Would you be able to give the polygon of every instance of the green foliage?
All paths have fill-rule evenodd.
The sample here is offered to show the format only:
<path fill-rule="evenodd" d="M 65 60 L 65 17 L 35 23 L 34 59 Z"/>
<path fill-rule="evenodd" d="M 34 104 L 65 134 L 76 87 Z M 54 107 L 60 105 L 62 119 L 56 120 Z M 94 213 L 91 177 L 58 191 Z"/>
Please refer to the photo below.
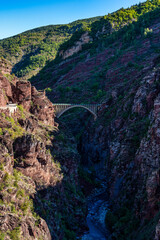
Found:
<path fill-rule="evenodd" d="M 124 27 L 125 26 L 124 30 L 125 28 L 126 30 L 128 24 L 132 23 L 132 22 L 137 20 L 140 16 L 142 16 L 146 13 L 148 13 L 152 11 L 160 6 L 160 4 L 159 0 L 150 0 L 152 1 L 147 1 L 143 3 L 138 4 L 126 9 L 122 8 L 119 10 L 111 14 L 109 14 L 105 16 L 99 21 L 97 21 L 92 24 L 92 29 L 91 27 L 92 32 L 91 32 L 93 37 L 95 38 L 95 36 L 98 30 L 102 29 L 105 26 L 106 29 L 108 29 L 108 32 L 106 33 L 106 37 L 108 35 L 109 37 L 110 33 L 110 29 L 113 28 L 116 30 L 118 30 Z M 127 34 L 127 35 L 131 37 L 131 32 L 129 31 L 133 31 L 135 25 L 131 25 L 129 26 L 133 26 L 128 29 L 129 30 Z M 148 23 L 149 21 L 149 15 L 146 15 L 146 16 L 143 22 L 143 25 Z M 114 32 L 113 37 L 113 38 L 117 36 L 116 35 Z M 133 38 L 135 37 L 133 36 L 132 36 Z"/>
<path fill-rule="evenodd" d="M 17 198 L 22 197 L 22 199 L 25 195 L 25 193 L 24 189 L 20 189 L 19 191 L 18 189 L 16 196 Z"/>
<path fill-rule="evenodd" d="M 59 51 L 64 50 L 64 51 L 68 49 L 74 45 L 76 41 L 78 41 L 81 37 L 84 32 L 85 34 L 86 29 L 82 27 L 82 29 L 81 27 L 79 31 L 79 28 L 72 36 L 69 41 L 67 41 L 60 46 Z"/>
<path fill-rule="evenodd" d="M 52 92 L 52 89 L 49 87 L 44 90 L 47 92 Z"/>
<path fill-rule="evenodd" d="M 97 91 L 97 94 L 94 98 L 95 101 L 99 101 L 102 97 L 106 95 L 106 92 L 100 89 Z"/>
<path fill-rule="evenodd" d="M 92 36 L 93 40 L 89 45 L 74 57 L 74 61 L 70 61 L 65 64 L 57 66 L 57 61 L 61 61 L 58 52 L 57 57 L 53 62 L 48 63 L 46 67 L 36 76 L 31 79 L 32 83 L 38 86 L 41 82 L 43 84 L 43 88 L 51 86 L 55 86 L 52 92 L 47 92 L 47 95 L 52 102 L 55 98 L 55 94 L 59 102 L 68 102 L 72 100 L 73 103 L 80 102 L 90 103 L 97 102 L 102 102 L 106 96 L 106 86 L 113 85 L 120 68 L 120 62 L 121 56 L 125 55 L 125 50 L 130 46 L 136 50 L 139 43 L 144 41 L 144 38 L 150 38 L 150 34 L 144 36 L 145 29 L 150 28 L 151 24 L 155 22 L 155 20 L 159 18 L 160 13 L 159 2 L 154 0 L 136 5 L 128 9 L 122 9 L 99 20 L 90 24 L 91 31 L 88 33 Z M 81 57 L 91 56 L 93 54 L 99 54 L 100 51 L 104 51 L 105 48 L 109 50 L 110 57 L 105 59 L 103 63 L 93 70 L 91 65 L 91 71 L 84 75 L 84 81 L 81 73 L 77 72 L 78 65 L 81 61 Z M 126 71 L 127 77 L 125 77 L 124 81 L 127 89 L 127 83 L 130 78 L 128 73 L 134 71 L 141 71 L 144 66 L 140 59 L 138 60 L 138 56 L 131 60 L 126 66 L 121 67 L 121 75 Z M 79 31 L 74 33 L 71 39 L 59 48 L 61 50 L 65 50 L 75 42 L 79 38 L 83 31 L 82 29 Z M 73 70 L 73 77 L 74 81 L 71 81 L 71 70 Z M 110 69 L 113 73 L 113 77 L 107 78 L 110 74 Z M 56 81 L 62 77 L 61 85 Z M 67 81 L 67 74 L 69 73 L 69 81 Z M 101 35 L 102 30 L 105 25 L 105 29 Z M 48 74 L 55 72 L 54 78 L 52 74 Z M 125 119 L 127 118 L 127 114 L 124 115 Z M 155 50 L 158 51 L 158 45 Z M 115 114 L 111 112 L 112 117 Z M 100 31 L 100 35 L 96 33 Z M 119 20 L 120 16 L 123 18 Z M 83 64 L 82 66 L 82 72 L 83 70 Z M 113 84 L 111 81 L 113 78 Z M 108 119 L 106 123 L 107 125 Z"/>
<path fill-rule="evenodd" d="M 2 112 L 1 115 L 4 119 L 5 117 L 5 113 Z"/>
<path fill-rule="evenodd" d="M 153 30 L 152 29 L 146 28 L 144 30 L 144 36 L 146 37 L 150 35 L 151 37 Z"/>
<path fill-rule="evenodd" d="M 4 166 L 1 162 L 0 164 L 0 170 L 3 171 L 4 170 Z"/>
<path fill-rule="evenodd" d="M 16 210 L 14 205 L 11 205 L 11 211 L 12 213 L 16 213 Z"/>
<path fill-rule="evenodd" d="M 114 13 L 105 16 L 101 18 L 100 17 L 76 21 L 70 24 L 50 26 L 43 27 L 31 30 L 10 38 L 5 39 L 0 41 L 0 56 L 12 61 L 15 65 L 13 71 L 17 76 L 22 77 L 26 76 L 31 77 L 35 71 L 38 71 L 57 56 L 56 61 L 59 57 L 58 51 L 65 50 L 74 45 L 74 44 L 81 36 L 84 32 L 88 31 L 94 41 L 91 43 L 84 45 L 85 49 L 90 49 L 90 53 L 94 53 L 101 40 L 103 44 L 107 45 L 118 39 L 120 39 L 126 43 L 134 41 L 137 34 L 141 34 L 145 36 L 150 36 L 152 31 L 148 29 L 150 21 L 159 14 L 159 7 L 160 5 L 159 0 L 151 0 L 131 7 L 126 9 L 122 8 Z M 104 27 L 107 30 L 97 38 L 97 32 L 101 32 Z M 153 10 L 156 10 L 153 15 Z"/>
<path fill-rule="evenodd" d="M 132 238 L 130 239 L 143 240 L 153 240 L 153 236 L 155 235 L 155 230 L 159 220 L 160 216 L 160 212 L 158 212 L 149 222 L 149 220 L 144 221 L 143 225 L 141 226 L 140 227 L 137 232 L 133 233 L 132 234 Z"/>
<path fill-rule="evenodd" d="M 0 135 L 3 135 L 3 131 L 1 127 L 0 130 Z"/>
<path fill-rule="evenodd" d="M 64 240 L 70 239 L 71 240 L 75 240 L 76 238 L 76 234 L 72 231 L 68 229 L 65 228 L 64 234 L 65 234 Z"/>
<path fill-rule="evenodd" d="M 4 240 L 5 238 L 5 233 L 1 231 L 0 232 L 0 240 Z"/>
<path fill-rule="evenodd" d="M 99 183 L 95 180 L 95 174 L 94 169 L 90 169 L 92 170 L 89 172 L 85 170 L 81 167 L 79 167 L 78 170 L 79 177 L 85 182 L 88 184 L 90 184 L 94 186 L 99 187 Z"/>
<path fill-rule="evenodd" d="M 18 105 L 17 108 L 18 108 L 21 115 L 21 118 L 24 118 L 25 116 L 24 112 L 25 114 L 25 111 L 22 105 Z"/>
<path fill-rule="evenodd" d="M 31 209 L 32 213 L 33 214 L 34 214 L 33 201 L 30 199 L 26 197 L 24 202 L 21 203 L 20 207 L 21 211 L 22 209 L 23 215 L 26 215 L 27 211 L 30 211 Z"/>
<path fill-rule="evenodd" d="M 54 59 L 61 44 L 68 40 L 72 36 L 74 32 L 76 32 L 81 29 L 84 31 L 89 30 L 88 26 L 93 22 L 101 17 L 96 17 L 98 18 L 93 18 L 81 20 L 76 21 L 70 24 L 62 25 L 52 25 L 44 27 L 34 29 L 0 41 L 0 57 L 3 57 L 13 62 L 17 65 L 13 70 L 16 76 L 21 77 L 28 76 L 32 76 L 33 72 L 38 70 L 45 66 L 45 64 Z"/>
<path fill-rule="evenodd" d="M 3 179 L 4 183 L 5 183 L 9 181 L 9 175 L 10 174 L 6 173 Z"/>
<path fill-rule="evenodd" d="M 18 105 L 17 108 L 18 106 L 19 111 L 23 114 L 24 113 L 24 109 L 22 105 Z"/>
<path fill-rule="evenodd" d="M 12 126 L 11 128 L 8 128 L 10 127 L 3 129 L 9 133 L 12 139 L 15 139 L 23 135 L 24 131 L 24 130 L 17 121 L 16 123 L 15 120 L 11 117 L 6 117 L 6 120 L 10 122 Z M 21 110 L 21 107 L 20 108 Z"/>
<path fill-rule="evenodd" d="M 131 210 L 124 206 L 118 209 L 114 212 L 108 211 L 105 219 L 106 225 L 108 229 L 112 234 L 114 240 L 118 240 L 129 239 L 129 235 L 138 228 L 139 224 L 139 220 L 137 218 Z"/>
<path fill-rule="evenodd" d="M 58 134 L 56 137 L 56 140 L 64 143 L 66 142 L 65 136 L 61 133 L 62 134 Z"/>
<path fill-rule="evenodd" d="M 21 238 L 21 237 L 20 234 L 21 236 L 20 232 L 21 234 L 20 229 L 21 228 L 17 227 L 16 228 L 9 232 L 9 235 L 12 240 L 20 240 Z"/>

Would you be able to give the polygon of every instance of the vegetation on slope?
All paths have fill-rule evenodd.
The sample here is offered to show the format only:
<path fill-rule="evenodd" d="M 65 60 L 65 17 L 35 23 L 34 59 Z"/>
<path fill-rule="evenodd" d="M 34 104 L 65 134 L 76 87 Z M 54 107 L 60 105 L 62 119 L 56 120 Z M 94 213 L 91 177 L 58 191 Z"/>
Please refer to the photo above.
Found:
<path fill-rule="evenodd" d="M 73 45 L 75 41 L 79 39 L 83 32 L 88 31 L 92 37 L 93 41 L 92 45 L 93 53 L 99 43 L 99 41 L 102 37 L 103 44 L 108 44 L 108 40 L 105 39 L 111 36 L 109 43 L 118 36 L 112 33 L 133 22 L 138 20 L 138 18 L 144 14 L 153 10 L 159 6 L 160 2 L 159 0 L 151 0 L 141 4 L 135 5 L 130 8 L 124 9 L 123 8 L 111 14 L 109 14 L 101 18 L 99 17 L 92 18 L 81 20 L 76 21 L 70 24 L 62 25 L 53 25 L 34 29 L 0 41 L 0 57 L 3 57 L 12 62 L 13 68 L 13 73 L 19 77 L 28 78 L 40 71 L 47 63 L 55 58 L 57 51 L 63 49 L 67 49 Z M 134 36 L 130 37 L 128 35 L 124 37 L 127 41 L 131 40 L 128 38 L 134 38 Z M 91 47 L 89 43 L 86 47 Z M 128 34 L 131 34 L 128 29 Z"/>
<path fill-rule="evenodd" d="M 44 67 L 47 62 L 54 59 L 60 45 L 71 37 L 73 33 L 99 19 L 99 17 L 95 18 L 92 18 L 81 20 L 76 21 L 72 23 L 64 25 L 52 25 L 44 27 L 37 28 L 17 35 L 0 41 L 0 57 L 3 57 L 12 62 L 13 66 L 14 66 L 13 71 L 18 77 L 24 77 L 29 75 L 30 76 L 35 72 L 39 71 L 43 67 Z"/>
<path fill-rule="evenodd" d="M 35 77 L 31 79 L 33 83 L 40 88 L 46 88 L 48 96 L 54 101 L 85 102 L 100 102 L 104 101 L 104 109 L 102 109 L 101 117 L 95 124 L 101 125 L 103 129 L 109 129 L 109 133 L 112 131 L 113 136 L 109 136 L 110 140 L 114 147 L 114 141 L 118 141 L 126 150 L 124 156 L 118 155 L 110 163 L 110 171 L 115 167 L 120 176 L 123 176 L 123 170 L 128 170 L 133 162 L 137 149 L 139 149 L 140 143 L 147 133 L 150 123 L 148 118 L 148 114 L 153 106 L 149 101 L 147 96 L 151 96 L 151 102 L 153 101 L 159 88 L 159 82 L 157 79 L 151 88 L 147 89 L 145 97 L 142 94 L 142 99 L 139 98 L 142 105 L 142 111 L 138 113 L 134 112 L 132 108 L 136 99 L 135 95 L 140 86 L 142 80 L 146 73 L 146 69 L 154 66 L 158 67 L 158 61 L 155 66 L 154 61 L 155 58 L 159 59 L 159 18 L 160 14 L 159 1 L 146 1 L 148 2 L 136 6 L 137 12 L 136 14 L 133 6 L 131 10 L 120 10 L 119 14 L 123 16 L 124 20 L 123 22 L 116 11 L 113 15 L 113 21 L 109 19 L 111 16 L 105 17 L 91 26 L 97 25 L 97 29 L 94 33 L 94 26 L 90 31 L 93 37 L 93 42 L 85 46 L 80 53 L 71 57 L 65 62 L 57 58 L 58 66 L 56 62 L 51 62 Z M 118 198 L 117 204 L 121 201 L 126 205 L 123 209 L 118 208 L 117 212 L 111 212 L 108 218 L 114 220 L 110 223 L 106 217 L 111 233 L 113 228 L 114 239 L 127 239 L 128 233 L 137 231 L 138 225 L 141 218 L 134 215 L 134 207 L 130 201 L 128 209 L 124 198 Z M 74 239 L 73 226 L 68 226 L 67 221 L 70 213 L 68 210 L 68 204 L 67 202 L 65 214 L 60 211 L 54 215 L 57 223 L 56 230 L 60 226 L 64 233 L 66 238 Z M 134 200 L 134 192 L 132 188 L 131 176 L 130 171 L 126 171 L 125 180 L 123 187 L 126 191 L 122 196 L 129 200 Z M 79 200 L 75 187 L 68 185 L 64 187 L 66 193 L 63 200 L 59 197 L 59 191 L 55 200 L 59 210 L 64 199 L 72 199 L 67 195 L 70 191 Z M 152 239 L 158 219 L 156 218 L 149 222 L 148 227 L 151 231 L 150 236 L 145 228 L 145 235 L 138 237 L 131 237 L 131 239 Z M 50 219 L 46 210 L 51 209 L 46 206 L 46 201 L 43 201 L 37 209 L 38 214 L 44 218 L 50 224 Z M 81 32 L 77 32 L 61 49 L 66 49 L 74 43 L 85 30 L 81 29 Z M 142 200 L 146 200 L 143 191 L 139 193 L 136 204 L 141 204 Z M 105 22 L 109 30 L 99 35 Z M 60 138 L 65 148 L 67 140 L 65 140 L 64 136 L 61 135 L 57 137 Z M 79 209 L 74 205 L 71 211 L 74 217 L 74 212 L 79 213 Z M 138 20 L 130 23 L 131 20 L 130 15 Z M 138 211 L 139 217 L 143 212 L 143 207 Z M 145 184 L 140 183 L 138 188 L 143 187 Z M 150 224 L 154 226 L 154 230 L 152 231 Z M 116 31 L 110 31 L 114 26 Z M 40 192 L 43 200 L 43 192 Z M 117 136 L 121 138 L 117 140 Z M 63 163 L 63 155 L 61 160 Z M 53 226 L 49 226 L 51 230 Z"/>
<path fill-rule="evenodd" d="M 155 209 L 150 209 L 147 205 L 149 202 L 149 189 L 146 193 L 147 186 L 145 181 L 147 177 L 154 192 L 154 182 L 150 179 L 155 169 L 150 166 L 150 162 L 154 162 L 157 157 L 153 158 L 154 150 L 150 152 L 151 156 L 149 160 L 145 162 L 145 154 L 141 156 L 142 161 L 141 165 L 147 165 L 142 169 L 136 161 L 136 153 L 142 150 L 142 142 L 150 141 L 151 137 L 148 137 L 148 131 L 151 127 L 153 123 L 151 119 L 154 101 L 159 93 L 160 88 L 158 74 L 160 63 L 160 50 L 159 46 L 160 36 L 160 14 L 159 1 L 147 1 L 142 9 L 142 13 L 137 20 L 122 27 L 119 24 L 116 31 L 104 34 L 97 35 L 98 30 L 92 35 L 94 39 L 93 42 L 85 46 L 79 54 L 76 54 L 64 61 L 57 56 L 57 62 L 54 62 L 45 67 L 36 77 L 32 78 L 33 83 L 47 89 L 47 93 L 52 101 L 77 102 L 104 102 L 97 121 L 94 125 L 92 120 L 88 125 L 88 128 L 84 135 L 82 134 L 86 151 L 84 154 L 89 156 L 86 162 L 97 149 L 98 154 L 94 156 L 93 162 L 100 161 L 104 154 L 104 151 L 110 151 L 112 158 L 108 157 L 109 173 L 110 176 L 109 183 L 111 195 L 113 202 L 113 211 L 108 212 L 106 218 L 106 222 L 111 234 L 110 239 L 130 239 L 149 240 L 154 239 L 156 229 L 157 233 L 160 212 L 159 203 L 159 191 L 158 193 L 159 182 L 155 184 L 157 188 L 157 192 L 152 195 L 152 199 L 155 203 Z M 72 37 L 69 42 L 60 47 L 65 50 L 74 44 L 75 39 Z M 102 147 L 103 154 L 97 157 L 100 151 L 98 151 L 102 143 L 105 144 L 105 140 L 108 143 Z M 73 117 L 68 113 L 68 122 Z M 133 166 L 141 173 L 136 177 L 137 173 Z M 145 167 L 146 167 L 148 171 L 145 176 Z M 137 109 L 132 107 L 137 104 Z M 98 24 L 96 21 L 93 25 Z M 104 134 L 108 133 L 108 137 Z M 87 150 L 87 143 L 89 146 Z"/>
<path fill-rule="evenodd" d="M 86 28 L 83 27 L 80 31 L 75 32 L 69 41 L 66 42 L 60 46 L 60 50 L 65 50 L 72 46 L 73 46 L 74 42 L 79 39 L 82 34 L 86 31 L 90 31 L 89 32 L 93 39 L 93 43 L 89 44 L 88 43 L 89 47 L 96 48 L 100 43 L 100 40 L 105 40 L 106 45 L 116 40 L 126 32 L 127 36 L 123 36 L 124 40 L 129 41 L 130 39 L 134 39 L 135 35 L 131 30 L 135 28 L 135 33 L 139 28 L 141 33 L 145 32 L 144 31 L 144 26 L 145 28 L 148 22 L 149 25 L 149 19 L 155 17 L 149 14 L 148 15 L 144 15 L 160 7 L 160 1 L 158 0 L 150 0 L 152 1 L 147 1 L 144 3 L 140 3 L 129 8 L 125 9 L 123 8 L 111 14 L 109 14 L 103 17 L 99 20 L 94 22 L 91 24 Z M 138 25 L 132 22 L 137 22 L 137 20 L 142 16 L 144 16 L 138 21 Z M 156 14 L 155 18 L 159 15 L 155 11 L 153 15 Z M 122 29 L 122 30 L 117 33 L 116 31 L 120 29 Z M 141 22 L 141 26 L 137 26 L 140 24 Z"/>
<path fill-rule="evenodd" d="M 46 89 L 47 94 L 50 99 L 55 102 L 70 102 L 87 103 L 102 102 L 107 98 L 109 99 L 114 88 L 114 83 L 116 82 L 124 86 L 124 90 L 121 89 L 119 100 L 121 99 L 128 88 L 137 77 L 137 82 L 142 76 L 143 66 L 147 64 L 146 57 L 147 59 L 151 53 L 158 54 L 159 50 L 159 44 L 157 39 L 158 35 L 156 28 L 158 29 L 158 24 L 160 13 L 160 8 L 158 7 L 156 9 L 140 16 L 138 20 L 108 35 L 103 35 L 99 38 L 95 39 L 92 43 L 85 45 L 81 52 L 72 56 L 67 59 L 67 62 L 63 61 L 59 57 L 54 61 L 47 65 L 40 71 L 38 75 L 32 78 L 31 81 L 36 87 Z M 145 46 L 146 42 L 148 45 Z"/>

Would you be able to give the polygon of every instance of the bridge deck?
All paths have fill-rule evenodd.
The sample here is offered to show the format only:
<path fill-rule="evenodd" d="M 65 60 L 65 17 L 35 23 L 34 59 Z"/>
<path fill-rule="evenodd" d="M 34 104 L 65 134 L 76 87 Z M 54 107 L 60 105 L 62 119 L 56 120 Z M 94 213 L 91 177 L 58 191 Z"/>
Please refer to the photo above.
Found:
<path fill-rule="evenodd" d="M 92 114 L 94 115 L 94 118 L 97 118 L 97 114 L 98 110 L 101 105 L 102 104 L 80 104 L 64 103 L 54 103 L 53 105 L 55 108 L 55 112 L 57 117 L 59 118 L 63 113 L 72 108 L 77 107 L 85 108 L 87 110 Z"/>

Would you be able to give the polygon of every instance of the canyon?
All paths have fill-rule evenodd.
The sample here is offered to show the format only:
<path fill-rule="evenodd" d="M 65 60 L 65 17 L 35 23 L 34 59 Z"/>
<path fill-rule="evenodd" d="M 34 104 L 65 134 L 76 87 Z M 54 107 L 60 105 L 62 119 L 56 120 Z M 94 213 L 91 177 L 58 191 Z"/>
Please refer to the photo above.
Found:
<path fill-rule="evenodd" d="M 0 61 L 0 239 L 5 240 L 37 239 L 56 240 L 106 240 L 160 240 L 160 234 L 160 109 L 160 6 L 158 0 L 152 0 L 116 12 L 92 21 L 86 26 L 77 30 L 61 44 L 56 56 L 42 67 L 37 67 L 33 75 L 29 69 L 28 74 L 19 76 L 20 67 L 30 66 L 29 57 L 24 55 L 21 59 L 9 54 L 6 46 L 12 39 L 1 42 L 4 54 Z M 89 111 L 81 108 L 70 108 L 57 119 L 55 103 L 64 104 L 72 103 L 73 105 L 100 104 L 95 119 Z M 14 111 L 10 111 L 10 107 L 13 103 L 15 107 Z M 30 54 L 37 55 L 35 48 Z M 37 30 L 32 32 L 34 37 Z M 20 50 L 24 49 L 20 44 Z"/>

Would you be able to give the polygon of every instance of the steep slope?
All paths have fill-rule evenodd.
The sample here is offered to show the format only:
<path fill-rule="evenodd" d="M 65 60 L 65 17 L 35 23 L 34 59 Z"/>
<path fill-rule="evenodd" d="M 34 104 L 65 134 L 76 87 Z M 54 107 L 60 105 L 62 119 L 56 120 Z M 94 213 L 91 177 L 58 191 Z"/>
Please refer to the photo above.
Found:
<path fill-rule="evenodd" d="M 128 92 L 119 99 L 115 95 L 111 96 L 112 101 L 104 103 L 99 116 L 99 120 L 94 124 L 90 121 L 80 139 L 80 149 L 84 163 L 95 168 L 98 172 L 105 171 L 108 181 L 108 189 L 110 204 L 110 210 L 106 217 L 106 224 L 111 234 L 110 239 L 133 239 L 140 240 L 144 239 L 148 240 L 159 239 L 159 218 L 160 220 L 159 197 L 159 139 L 158 135 L 159 129 L 159 116 L 160 70 L 158 60 L 156 65 L 154 60 L 150 62 L 150 67 L 146 69 L 141 81 L 131 86 Z"/>
<path fill-rule="evenodd" d="M 132 84 L 135 78 L 140 78 L 143 73 L 143 69 L 149 65 L 150 59 L 158 54 L 159 50 L 159 19 L 160 11 L 158 7 L 157 9 L 142 16 L 138 21 L 131 24 L 108 36 L 104 35 L 101 39 L 97 38 L 90 44 L 86 46 L 78 53 L 71 56 L 64 60 L 60 58 L 46 66 L 39 74 L 31 79 L 31 82 L 38 88 L 42 89 L 46 88 L 47 95 L 53 102 L 75 102 L 79 103 L 84 102 L 84 103 L 103 102 L 111 93 L 115 88 L 121 88 L 122 92 L 127 91 L 129 84 Z"/>
<path fill-rule="evenodd" d="M 37 73 L 42 67 L 44 67 L 47 62 L 54 59 L 60 45 L 71 37 L 73 33 L 82 28 L 86 28 L 90 24 L 100 18 L 98 17 L 87 19 L 79 20 L 69 24 L 59 25 L 52 25 L 44 27 L 34 29 L 0 41 L 0 57 L 3 57 L 8 60 L 12 63 L 13 71 L 18 77 L 22 77 L 26 79 Z"/>
<path fill-rule="evenodd" d="M 84 227 L 85 203 L 79 185 L 78 177 L 79 155 L 76 150 L 76 145 L 72 136 L 65 133 L 65 126 L 59 132 L 58 126 L 54 121 L 54 109 L 50 101 L 45 97 L 44 92 L 39 92 L 26 81 L 19 81 L 16 77 L 6 78 L 1 72 L 0 77 L 0 84 L 1 88 L 0 93 L 0 184 L 0 239 L 6 240 L 10 239 L 14 240 L 23 239 L 29 240 L 34 239 L 58 239 L 75 239 L 75 233 L 79 234 Z M 7 63 L 2 59 L 3 71 L 8 71 Z M 6 104 L 11 101 L 18 104 L 13 113 L 13 106 Z M 5 64 L 6 70 L 4 68 Z"/>
<path fill-rule="evenodd" d="M 56 59 L 45 66 L 31 81 L 39 89 L 45 89 L 48 96 L 53 102 L 90 103 L 102 103 L 96 122 L 87 114 L 67 112 L 64 119 L 76 136 L 79 151 L 83 165 L 88 166 L 92 174 L 92 178 L 96 176 L 100 177 L 104 176 L 107 180 L 109 207 L 110 209 L 106 215 L 106 225 L 110 233 L 109 239 L 120 240 L 158 240 L 160 236 L 160 182 L 159 171 L 160 167 L 159 138 L 160 74 L 160 14 L 159 1 L 151 0 L 127 10 L 122 9 L 111 15 L 107 16 L 92 24 L 91 29 L 86 32 L 82 30 L 73 35 L 70 40 L 60 47 Z M 51 232 L 53 239 L 75 239 L 84 224 L 85 209 L 82 194 L 79 190 L 77 169 L 79 156 L 76 151 L 73 139 L 69 136 L 65 137 L 63 132 L 56 137 L 56 133 L 49 133 L 55 138 L 51 142 L 51 136 L 45 137 L 48 131 L 46 125 L 35 127 L 37 138 L 23 134 L 23 130 L 15 127 L 16 121 L 5 117 L 2 122 L 2 134 L 3 140 L 6 127 L 14 140 L 12 144 L 15 161 L 14 168 L 22 172 L 25 176 L 30 177 L 36 186 L 36 197 L 34 197 L 35 211 L 46 221 L 50 231 L 45 227 L 45 233 L 41 231 L 40 223 L 35 230 L 36 234 L 49 237 Z M 32 101 L 28 97 L 23 102 L 23 82 L 20 81 L 13 90 L 18 93 L 12 96 L 12 90 L 3 87 L 5 91 L 1 91 L 1 98 L 4 105 L 8 101 L 16 99 L 35 116 L 44 123 L 45 119 L 52 120 L 49 118 L 52 108 L 49 103 L 47 111 L 43 113 L 45 96 L 43 91 L 38 93 L 34 88 L 31 93 Z M 85 193 L 90 191 L 90 183 L 91 179 L 79 170 L 79 175 L 84 176 L 81 180 Z M 30 132 L 30 124 L 27 117 L 25 121 L 19 120 L 20 126 Z M 54 163 L 50 163 L 49 151 L 44 155 L 46 148 L 51 150 L 52 156 L 56 155 Z M 5 75 L 9 71 L 9 67 L 5 74 L 5 63 L 3 59 L 2 64 Z M 55 178 L 51 177 L 50 172 L 54 171 Z M 57 165 L 57 161 L 61 163 L 61 170 Z M 16 81 L 12 75 L 9 81 Z M 32 150 L 38 154 L 33 156 Z M 39 166 L 44 164 L 44 170 Z M 15 131 L 10 131 L 12 126 Z M 20 228 L 22 235 L 24 230 Z M 18 138 L 14 139 L 15 133 Z M 80 118 L 79 123 L 76 116 Z M 9 144 L 8 139 L 5 144 Z M 18 231 L 17 228 L 11 230 Z M 12 236 L 9 231 L 8 236 Z M 26 170 L 29 166 L 30 171 Z M 36 169 L 40 169 L 40 173 Z"/>
<path fill-rule="evenodd" d="M 160 0 L 153 0 L 137 5 L 130 7 L 132 8 L 123 9 L 123 8 L 114 13 L 107 15 L 103 17 L 98 17 L 80 20 L 74 22 L 69 24 L 63 25 L 54 25 L 38 28 L 31 30 L 10 38 L 5 39 L 0 41 L 0 57 L 3 57 L 8 60 L 11 61 L 13 69 L 11 70 L 18 76 L 27 79 L 34 75 L 38 72 L 49 62 L 54 59 L 56 55 L 59 48 L 65 50 L 69 48 L 69 46 L 73 46 L 73 41 L 78 40 L 80 34 L 79 29 L 82 33 L 88 30 L 91 37 L 90 40 L 94 42 L 94 50 L 97 44 L 96 38 L 100 39 L 102 37 L 107 36 L 128 24 L 134 21 L 137 21 L 138 18 L 145 13 L 154 9 L 158 6 Z M 70 37 L 72 41 L 66 41 L 70 39 Z M 65 44 L 60 47 L 65 41 Z M 73 34 L 73 39 L 71 37 Z"/>
<path fill-rule="evenodd" d="M 160 234 L 160 212 L 159 203 L 160 199 L 159 190 L 159 161 L 160 157 L 159 148 L 159 115 L 160 73 L 160 7 L 142 15 L 137 21 L 111 33 L 90 35 L 93 39 L 92 43 L 82 46 L 79 52 L 64 58 L 62 54 L 58 55 L 56 61 L 47 66 L 35 77 L 31 81 L 39 88 L 46 88 L 47 94 L 52 101 L 57 102 L 86 103 L 101 102 L 102 104 L 97 121 L 93 123 L 93 119 L 88 119 L 85 124 L 85 131 L 82 125 L 76 133 L 79 140 L 79 150 L 82 156 L 83 164 L 88 165 L 93 168 L 100 174 L 105 174 L 108 181 L 108 190 L 110 205 L 110 210 L 106 216 L 106 224 L 111 233 L 109 239 L 159 240 Z M 76 41 L 68 43 L 69 48 L 63 45 L 60 50 L 67 51 L 77 44 Z M 68 116 L 69 121 L 74 118 L 74 114 L 69 113 Z M 76 40 L 80 41 L 81 34 Z M 153 3 L 153 1 L 147 1 L 148 4 Z M 98 31 L 101 32 L 102 28 Z"/>

